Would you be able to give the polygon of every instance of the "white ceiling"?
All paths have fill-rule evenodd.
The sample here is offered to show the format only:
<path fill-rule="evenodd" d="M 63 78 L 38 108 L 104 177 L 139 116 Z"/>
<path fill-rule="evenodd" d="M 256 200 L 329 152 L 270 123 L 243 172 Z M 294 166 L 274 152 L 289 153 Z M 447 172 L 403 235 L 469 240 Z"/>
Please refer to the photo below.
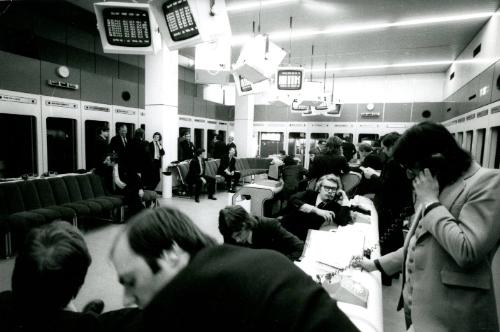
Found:
<path fill-rule="evenodd" d="M 441 23 L 393 27 L 340 34 L 323 34 L 291 39 L 291 62 L 310 69 L 312 58 L 315 78 L 323 78 L 325 62 L 329 68 L 338 68 L 440 61 L 453 61 L 484 25 L 490 17 L 472 19 Z M 266 5 L 269 0 L 262 0 L 262 8 L 259 1 L 251 0 L 225 0 L 228 8 L 247 3 L 257 4 L 254 8 L 241 11 L 229 10 L 229 17 L 233 36 L 252 35 L 253 21 L 257 27 L 260 19 L 260 32 L 272 35 L 278 31 L 287 33 L 282 40 L 272 40 L 278 45 L 288 51 L 290 47 L 290 33 L 289 18 L 293 17 L 293 32 L 307 29 L 320 31 L 334 27 L 359 26 L 381 23 L 392 23 L 417 19 L 480 13 L 493 13 L 499 8 L 499 1 L 487 0 L 291 0 L 287 2 L 270 6 Z M 445 72 L 450 64 L 425 66 L 346 70 L 335 71 L 335 77 L 440 72 Z M 66 0 L 84 7 L 91 7 L 92 1 Z M 189 57 L 194 57 L 193 48 L 183 50 L 179 53 Z M 235 62 L 241 47 L 233 45 L 233 62 Z M 128 2 L 147 2 L 147 0 L 132 0 Z M 314 44 L 314 58 L 310 55 Z M 283 63 L 289 63 L 287 55 Z M 331 71 L 327 75 L 331 77 Z"/>

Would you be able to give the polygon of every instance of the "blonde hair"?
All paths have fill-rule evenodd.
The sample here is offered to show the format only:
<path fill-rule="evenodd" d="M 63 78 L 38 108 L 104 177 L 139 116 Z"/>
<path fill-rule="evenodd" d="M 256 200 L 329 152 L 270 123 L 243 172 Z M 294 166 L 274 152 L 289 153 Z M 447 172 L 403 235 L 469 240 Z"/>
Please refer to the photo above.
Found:
<path fill-rule="evenodd" d="M 340 177 L 337 176 L 333 174 L 329 174 L 322 176 L 317 182 L 315 188 L 315 189 L 318 193 L 324 183 L 322 182 L 329 181 L 337 183 L 338 187 L 338 189 L 342 189 L 343 188 L 342 183 Z"/>

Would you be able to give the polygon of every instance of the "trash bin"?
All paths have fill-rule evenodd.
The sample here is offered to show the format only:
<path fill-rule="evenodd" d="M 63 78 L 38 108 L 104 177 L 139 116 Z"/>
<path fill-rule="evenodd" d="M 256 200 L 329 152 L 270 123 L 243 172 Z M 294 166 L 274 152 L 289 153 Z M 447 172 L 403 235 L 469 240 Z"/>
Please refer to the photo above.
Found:
<path fill-rule="evenodd" d="M 166 172 L 162 172 L 163 176 L 162 193 L 162 197 L 165 198 L 171 198 L 172 196 L 172 172 L 168 171 L 164 171 Z"/>

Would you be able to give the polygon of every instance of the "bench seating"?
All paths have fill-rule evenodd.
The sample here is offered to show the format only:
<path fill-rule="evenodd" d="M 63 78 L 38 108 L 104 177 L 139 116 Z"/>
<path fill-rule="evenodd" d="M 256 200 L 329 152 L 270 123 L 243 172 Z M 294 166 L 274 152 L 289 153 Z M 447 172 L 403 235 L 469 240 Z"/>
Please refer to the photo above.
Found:
<path fill-rule="evenodd" d="M 237 171 L 241 173 L 241 179 L 248 176 L 267 173 L 272 159 L 264 158 L 236 158 L 235 167 Z M 223 176 L 217 174 L 220 163 L 220 159 L 213 159 L 206 162 L 206 166 L 205 175 L 216 179 L 216 183 L 224 183 L 225 180 Z M 185 161 L 180 163 L 176 166 L 180 180 L 182 185 L 188 186 L 187 180 L 187 176 L 189 169 L 189 161 Z"/>
<path fill-rule="evenodd" d="M 118 196 L 106 195 L 100 177 L 94 174 L 76 174 L 55 177 L 0 183 L 0 231 L 4 244 L 4 256 L 9 256 L 12 252 L 12 244 L 20 243 L 28 231 L 33 228 L 50 222 L 54 220 L 65 220 L 77 226 L 79 221 L 89 218 L 112 220 L 114 209 L 120 209 L 120 222 L 123 217 L 123 197 Z"/>

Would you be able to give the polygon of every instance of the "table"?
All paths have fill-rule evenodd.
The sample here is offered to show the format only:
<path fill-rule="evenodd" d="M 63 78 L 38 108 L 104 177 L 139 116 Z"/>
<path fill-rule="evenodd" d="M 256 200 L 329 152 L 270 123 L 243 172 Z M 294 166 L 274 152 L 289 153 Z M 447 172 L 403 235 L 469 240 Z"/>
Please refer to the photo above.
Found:
<path fill-rule="evenodd" d="M 339 307 L 362 332 L 383 332 L 383 311 L 382 294 L 381 277 L 380 272 L 376 271 L 370 273 L 365 271 L 350 268 L 343 272 L 342 275 L 350 276 L 353 280 L 358 282 L 368 289 L 369 292 L 367 304 L 367 308 L 349 303 L 337 302 Z M 378 217 L 372 201 L 367 198 L 360 196 L 356 196 L 351 202 L 356 205 L 360 205 L 371 211 L 371 216 L 362 215 L 357 212 L 353 213 L 354 224 L 341 227 L 346 230 L 364 233 L 365 239 L 364 249 L 373 247 L 371 259 L 380 257 L 380 251 L 378 247 Z M 295 263 L 305 272 L 313 277 L 320 274 L 331 272 L 333 270 L 326 266 L 306 257 L 301 261 Z"/>

